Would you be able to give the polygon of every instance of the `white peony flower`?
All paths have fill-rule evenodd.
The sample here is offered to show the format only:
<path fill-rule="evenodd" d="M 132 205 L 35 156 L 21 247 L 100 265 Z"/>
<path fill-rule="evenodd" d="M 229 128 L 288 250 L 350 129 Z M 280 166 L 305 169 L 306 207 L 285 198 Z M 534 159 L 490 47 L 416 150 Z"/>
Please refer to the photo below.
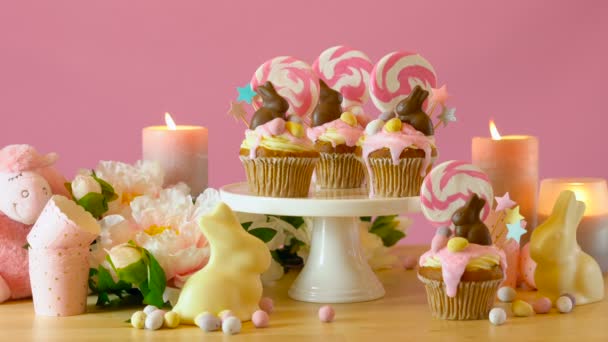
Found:
<path fill-rule="evenodd" d="M 147 196 L 140 196 L 133 200 L 131 204 L 133 219 L 140 228 L 134 239 L 138 245 L 145 248 L 153 254 L 162 267 L 169 281 L 176 279 L 176 285 L 180 285 L 186 277 L 206 265 L 209 257 L 209 249 L 207 241 L 199 228 L 198 223 L 201 216 L 211 209 L 219 198 L 216 190 L 208 189 L 193 203 L 192 197 L 186 194 L 178 188 L 169 188 L 161 191 L 158 198 Z"/>
<path fill-rule="evenodd" d="M 131 201 L 137 197 L 144 195 L 156 197 L 162 189 L 163 183 L 164 175 L 159 163 L 150 161 L 139 161 L 132 165 L 120 162 L 112 161 L 101 161 L 95 170 L 96 176 L 112 185 L 119 199 L 109 202 L 109 210 L 105 215 L 119 214 L 125 217 L 129 217 L 131 213 L 130 205 Z"/>
<path fill-rule="evenodd" d="M 77 174 L 71 183 L 72 193 L 76 200 L 79 200 L 89 193 L 101 193 L 102 191 L 100 184 L 90 175 L 86 174 Z"/>

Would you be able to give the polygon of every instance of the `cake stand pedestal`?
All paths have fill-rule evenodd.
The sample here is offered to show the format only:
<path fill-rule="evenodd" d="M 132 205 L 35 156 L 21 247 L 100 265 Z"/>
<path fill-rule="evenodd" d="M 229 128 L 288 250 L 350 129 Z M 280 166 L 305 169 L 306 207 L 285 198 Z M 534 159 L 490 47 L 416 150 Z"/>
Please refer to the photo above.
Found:
<path fill-rule="evenodd" d="M 420 210 L 419 197 L 399 198 L 369 198 L 367 191 L 363 189 L 333 190 L 322 190 L 311 193 L 308 198 L 278 198 L 257 196 L 250 193 L 246 183 L 235 183 L 220 188 L 221 199 L 235 211 L 261 214 L 312 217 L 313 223 L 310 253 L 304 267 L 292 286 L 288 293 L 291 298 L 302 301 L 321 303 L 346 303 L 368 301 L 383 297 L 385 293 L 384 288 L 368 264 L 360 244 L 359 233 L 359 217 L 412 213 Z"/>

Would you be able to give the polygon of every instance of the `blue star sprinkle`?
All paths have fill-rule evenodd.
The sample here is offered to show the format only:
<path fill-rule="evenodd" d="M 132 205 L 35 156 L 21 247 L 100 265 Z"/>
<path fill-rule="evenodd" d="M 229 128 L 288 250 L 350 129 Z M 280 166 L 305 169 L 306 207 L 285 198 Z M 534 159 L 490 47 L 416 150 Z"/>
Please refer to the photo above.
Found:
<path fill-rule="evenodd" d="M 522 227 L 521 220 L 520 220 L 513 223 L 507 223 L 506 225 L 508 229 L 507 237 L 507 241 L 508 239 L 512 239 L 520 243 L 521 236 L 525 234 L 526 230 Z"/>
<path fill-rule="evenodd" d="M 247 84 L 243 87 L 237 87 L 238 95 L 237 101 L 244 101 L 249 104 L 251 104 L 253 99 L 257 94 L 256 93 L 252 88 L 250 84 Z"/>

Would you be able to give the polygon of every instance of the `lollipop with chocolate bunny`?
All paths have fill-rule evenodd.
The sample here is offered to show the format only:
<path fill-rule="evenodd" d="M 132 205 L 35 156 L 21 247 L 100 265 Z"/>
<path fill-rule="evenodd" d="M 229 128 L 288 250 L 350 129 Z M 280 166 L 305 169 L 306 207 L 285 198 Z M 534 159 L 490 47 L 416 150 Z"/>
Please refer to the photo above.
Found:
<path fill-rule="evenodd" d="M 409 124 L 419 131 L 428 136 L 434 135 L 434 127 L 431 118 L 423 111 L 423 104 L 430 93 L 418 85 L 411 92 L 408 97 L 398 103 L 395 109 L 396 114 L 401 121 Z"/>
<path fill-rule="evenodd" d="M 289 103 L 284 98 L 278 94 L 273 85 L 270 81 L 268 81 L 257 88 L 256 91 L 263 101 L 263 105 L 254 113 L 250 123 L 250 129 L 254 129 L 258 126 L 277 118 L 281 118 L 285 119 L 285 115 L 289 107 Z"/>
<path fill-rule="evenodd" d="M 455 211 L 452 217 L 452 221 L 455 227 L 455 236 L 466 238 L 471 243 L 482 245 L 492 245 L 492 241 L 490 231 L 480 218 L 480 214 L 486 203 L 486 200 L 473 193 L 472 195 L 463 207 Z"/>

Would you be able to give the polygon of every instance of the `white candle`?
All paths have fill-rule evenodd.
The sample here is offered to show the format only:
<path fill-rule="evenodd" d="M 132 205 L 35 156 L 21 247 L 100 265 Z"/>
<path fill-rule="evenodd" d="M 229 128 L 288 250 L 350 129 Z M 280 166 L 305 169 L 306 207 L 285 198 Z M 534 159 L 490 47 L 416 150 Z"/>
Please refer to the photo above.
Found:
<path fill-rule="evenodd" d="M 179 182 L 183 182 L 189 186 L 193 195 L 199 195 L 208 185 L 208 129 L 201 126 L 189 126 L 175 125 L 170 115 L 165 113 L 166 126 L 153 126 L 144 128 L 142 134 L 143 158 L 147 160 L 158 161 L 165 173 L 165 186 L 173 185 Z"/>
<path fill-rule="evenodd" d="M 508 191 L 511 197 L 520 207 L 520 211 L 528 223 L 527 227 L 529 232 L 536 226 L 538 179 L 538 159 L 539 149 L 538 140 L 535 136 L 515 135 L 501 137 L 492 120 L 490 126 L 491 137 L 474 137 L 472 143 L 472 163 L 487 173 L 490 179 L 496 196 L 501 196 Z M 530 233 L 521 238 L 524 242 L 528 240 Z"/>
<path fill-rule="evenodd" d="M 543 222 L 551 213 L 555 201 L 559 195 L 564 190 L 570 190 L 574 192 L 577 199 L 585 203 L 585 212 L 577 231 L 577 240 L 582 249 L 596 260 L 604 273 L 608 271 L 608 188 L 605 180 L 597 178 L 565 178 L 561 179 L 546 179 L 541 182 L 539 200 L 539 207 L 538 212 L 539 222 Z"/>

